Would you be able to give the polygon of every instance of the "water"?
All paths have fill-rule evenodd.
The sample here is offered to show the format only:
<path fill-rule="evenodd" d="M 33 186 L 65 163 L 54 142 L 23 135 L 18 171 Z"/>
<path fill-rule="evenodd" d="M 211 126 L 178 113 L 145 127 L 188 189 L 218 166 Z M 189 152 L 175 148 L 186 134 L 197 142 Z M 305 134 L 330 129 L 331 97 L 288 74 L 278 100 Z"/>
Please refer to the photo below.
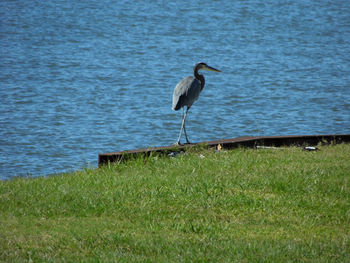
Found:
<path fill-rule="evenodd" d="M 252 135 L 285 135 L 350 133 L 350 1 L 252 1 L 151 1 L 31 1 L 4 1 L 0 3 L 1 28 L 0 117 L 0 179 L 6 179 L 15 176 L 37 176 L 70 171 L 97 165 L 97 157 L 99 153 L 153 146 L 169 145 L 177 140 L 182 114 L 171 110 L 172 93 L 175 86 L 182 78 L 192 74 L 192 68 L 196 62 L 203 61 L 223 71 L 223 73 L 205 72 L 206 86 L 199 99 L 189 111 L 187 126 L 189 138 L 195 142 Z"/>

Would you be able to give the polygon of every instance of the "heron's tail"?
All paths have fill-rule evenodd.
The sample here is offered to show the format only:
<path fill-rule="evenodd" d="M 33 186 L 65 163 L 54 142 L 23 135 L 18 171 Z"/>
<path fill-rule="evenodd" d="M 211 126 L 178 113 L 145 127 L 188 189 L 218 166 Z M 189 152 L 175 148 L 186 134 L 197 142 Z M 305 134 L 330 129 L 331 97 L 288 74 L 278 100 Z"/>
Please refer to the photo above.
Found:
<path fill-rule="evenodd" d="M 176 111 L 180 109 L 181 109 L 181 103 L 178 102 L 180 102 L 179 97 L 175 97 L 174 95 L 172 105 L 172 110 Z"/>

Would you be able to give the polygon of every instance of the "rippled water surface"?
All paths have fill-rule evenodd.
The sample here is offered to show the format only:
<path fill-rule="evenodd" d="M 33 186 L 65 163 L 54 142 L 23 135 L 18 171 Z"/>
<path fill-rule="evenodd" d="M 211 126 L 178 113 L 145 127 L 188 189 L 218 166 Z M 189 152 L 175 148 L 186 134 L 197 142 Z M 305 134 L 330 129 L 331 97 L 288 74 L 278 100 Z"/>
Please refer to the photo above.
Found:
<path fill-rule="evenodd" d="M 223 73 L 205 72 L 206 85 L 199 99 L 189 111 L 187 129 L 190 139 L 195 142 L 251 135 L 280 135 L 350 133 L 350 1 L 205 1 L 96 1 L 7 1 L 0 2 L 1 27 L 0 74 L 0 179 L 23 175 L 39 176 L 96 166 L 98 153 L 154 146 L 168 145 L 176 141 L 181 123 L 181 112 L 171 111 L 172 92 L 175 86 L 182 78 L 192 74 L 193 65 L 200 60 L 220 69 Z"/>

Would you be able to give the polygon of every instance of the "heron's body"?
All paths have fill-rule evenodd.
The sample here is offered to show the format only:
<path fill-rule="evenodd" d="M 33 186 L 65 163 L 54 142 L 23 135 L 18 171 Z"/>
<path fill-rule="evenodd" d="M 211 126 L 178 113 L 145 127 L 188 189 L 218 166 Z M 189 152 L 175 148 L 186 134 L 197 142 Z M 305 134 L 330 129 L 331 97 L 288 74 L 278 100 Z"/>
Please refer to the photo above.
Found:
<path fill-rule="evenodd" d="M 205 64 L 200 62 L 195 65 L 194 70 L 194 77 L 192 76 L 187 77 L 180 81 L 176 86 L 173 94 L 172 109 L 177 111 L 182 108 L 183 110 L 182 126 L 181 127 L 179 138 L 176 144 L 180 144 L 181 135 L 183 129 L 186 137 L 187 144 L 189 141 L 186 133 L 185 124 L 186 117 L 188 111 L 192 105 L 198 98 L 205 85 L 205 80 L 203 75 L 198 74 L 198 70 L 207 70 L 211 71 L 220 72 L 220 71 Z M 186 113 L 184 111 L 184 106 L 187 106 Z"/>
<path fill-rule="evenodd" d="M 185 106 L 190 107 L 198 98 L 202 89 L 201 82 L 193 76 L 189 76 L 178 83 L 174 91 L 173 96 L 173 100 L 172 109 L 174 110 L 178 110 Z"/>

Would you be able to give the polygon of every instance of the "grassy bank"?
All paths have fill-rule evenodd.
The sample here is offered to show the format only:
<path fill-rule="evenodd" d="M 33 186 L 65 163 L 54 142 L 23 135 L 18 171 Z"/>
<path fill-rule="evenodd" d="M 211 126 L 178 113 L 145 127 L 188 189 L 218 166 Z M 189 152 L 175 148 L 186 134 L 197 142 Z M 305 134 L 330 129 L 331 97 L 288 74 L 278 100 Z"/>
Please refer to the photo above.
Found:
<path fill-rule="evenodd" d="M 31 179 L 21 178 L 0 182 L 0 260 L 7 262 L 45 261 L 70 262 L 280 262 L 350 262 L 350 145 L 321 146 L 318 152 L 306 152 L 298 148 L 260 150 L 244 149 L 216 152 L 207 150 L 193 151 L 175 158 L 155 157 L 139 159 L 121 164 L 56 176 Z"/>

